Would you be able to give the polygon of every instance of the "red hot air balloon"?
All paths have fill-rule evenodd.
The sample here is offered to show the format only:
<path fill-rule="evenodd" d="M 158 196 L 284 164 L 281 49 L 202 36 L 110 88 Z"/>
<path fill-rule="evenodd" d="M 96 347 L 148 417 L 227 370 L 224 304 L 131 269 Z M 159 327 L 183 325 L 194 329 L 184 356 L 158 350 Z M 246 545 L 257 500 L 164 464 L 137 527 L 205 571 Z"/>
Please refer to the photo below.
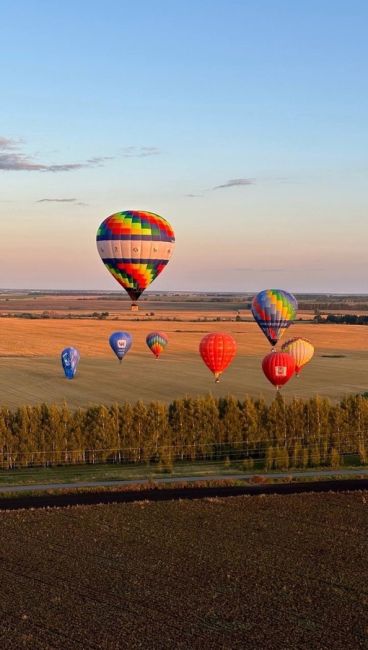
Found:
<path fill-rule="evenodd" d="M 278 389 L 290 380 L 289 379 L 295 374 L 295 359 L 289 354 L 285 352 L 272 352 L 263 359 L 262 366 L 263 371 L 267 379 Z"/>
<path fill-rule="evenodd" d="M 218 383 L 221 374 L 231 363 L 236 353 L 236 343 L 234 339 L 231 335 L 224 333 L 211 333 L 202 338 L 199 348 L 199 351 L 204 362 L 215 375 L 215 382 Z"/>

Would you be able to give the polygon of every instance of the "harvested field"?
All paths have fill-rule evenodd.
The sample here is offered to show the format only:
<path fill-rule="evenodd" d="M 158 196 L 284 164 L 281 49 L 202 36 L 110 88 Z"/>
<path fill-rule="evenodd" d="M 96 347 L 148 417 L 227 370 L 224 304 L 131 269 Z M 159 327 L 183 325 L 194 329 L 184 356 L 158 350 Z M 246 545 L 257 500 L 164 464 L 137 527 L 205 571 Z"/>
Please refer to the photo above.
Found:
<path fill-rule="evenodd" d="M 111 351 L 107 341 L 111 331 L 127 329 L 133 336 L 132 354 L 148 354 L 145 342 L 146 334 L 153 330 L 163 330 L 169 335 L 168 354 L 182 354 L 190 352 L 197 352 L 200 339 L 208 332 L 225 331 L 233 335 L 238 344 L 238 354 L 264 356 L 270 349 L 268 342 L 255 323 L 239 322 L 217 323 L 167 322 L 163 323 L 154 321 L 126 322 L 86 320 L 79 321 L 67 320 L 25 320 L 14 318 L 0 319 L 0 357 L 18 357 L 58 355 L 64 345 L 73 345 L 79 348 L 82 356 L 94 358 L 100 357 L 111 358 Z M 368 328 L 360 325 L 310 324 L 296 322 L 287 332 L 281 342 L 289 337 L 302 336 L 310 339 L 315 346 L 317 354 L 328 351 L 351 352 L 368 350 Z"/>
<path fill-rule="evenodd" d="M 211 391 L 216 396 L 232 393 L 242 399 L 246 393 L 257 397 L 261 394 L 270 399 L 274 394 L 274 390 L 264 377 L 260 367 L 262 358 L 270 349 L 266 339 L 254 323 L 135 322 L 52 320 L 24 320 L 16 319 L 0 319 L 0 388 L 1 402 L 11 407 L 27 403 L 38 403 L 45 400 L 61 403 L 64 399 L 72 406 L 83 406 L 93 403 L 109 403 L 125 400 L 135 401 L 139 399 L 169 401 L 186 394 L 197 395 Z M 291 336 L 305 336 L 313 341 L 316 347 L 315 358 L 298 379 L 294 379 L 282 390 L 286 396 L 308 397 L 317 393 L 336 399 L 350 393 L 364 392 L 368 386 L 368 330 L 365 326 L 303 324 L 298 321 L 289 331 Z M 219 330 L 230 332 L 238 343 L 238 355 L 217 386 L 211 375 L 202 362 L 197 351 L 200 340 L 207 332 Z M 133 334 L 133 347 L 120 366 L 113 356 L 107 338 L 113 329 L 126 329 Z M 71 344 L 80 350 L 81 361 L 76 379 L 71 382 L 64 379 L 59 359 L 61 348 Z M 157 362 L 145 346 L 145 335 L 153 329 L 161 329 L 167 332 L 170 344 L 161 359 Z"/>
<path fill-rule="evenodd" d="M 189 648 L 266 649 L 366 648 L 368 628 L 368 597 L 365 567 L 368 545 L 368 492 L 234 498 L 152 503 L 140 503 L 1 513 L 0 602 L 0 646 L 5 649 L 52 649 Z"/>

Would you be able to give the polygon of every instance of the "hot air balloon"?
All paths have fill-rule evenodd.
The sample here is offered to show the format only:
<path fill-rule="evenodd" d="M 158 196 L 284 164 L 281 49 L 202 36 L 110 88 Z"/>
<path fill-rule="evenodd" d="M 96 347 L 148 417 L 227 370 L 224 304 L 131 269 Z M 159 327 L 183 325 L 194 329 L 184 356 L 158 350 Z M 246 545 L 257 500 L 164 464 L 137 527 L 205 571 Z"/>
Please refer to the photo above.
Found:
<path fill-rule="evenodd" d="M 167 345 L 168 341 L 166 334 L 156 331 L 157 332 L 152 332 L 147 335 L 146 340 L 147 345 L 154 355 L 158 359 L 161 353 Z"/>
<path fill-rule="evenodd" d="M 61 355 L 61 359 L 62 365 L 65 375 L 67 379 L 73 379 L 76 373 L 76 372 L 80 357 L 78 350 L 73 347 L 67 347 L 62 351 Z"/>
<path fill-rule="evenodd" d="M 300 337 L 296 337 L 287 341 L 282 345 L 281 350 L 288 353 L 294 358 L 295 362 L 295 368 L 296 376 L 298 376 L 303 366 L 307 364 L 312 358 L 314 354 L 314 347 L 312 343 L 307 339 Z"/>
<path fill-rule="evenodd" d="M 290 380 L 289 379 L 295 374 L 295 360 L 291 355 L 285 352 L 279 352 L 273 351 L 263 359 L 262 366 L 263 371 L 267 379 L 278 389 Z"/>
<path fill-rule="evenodd" d="M 109 342 L 111 347 L 113 351 L 121 362 L 124 357 L 127 353 L 131 347 L 132 343 L 132 338 L 130 334 L 126 332 L 118 331 L 111 334 L 109 338 Z"/>
<path fill-rule="evenodd" d="M 98 251 L 106 267 L 116 280 L 127 292 L 134 303 L 148 286 L 163 270 L 169 261 L 175 245 L 175 237 L 171 225 L 162 217 L 151 212 L 132 210 L 113 214 L 104 220 L 97 231 L 97 245 Z"/>
<path fill-rule="evenodd" d="M 236 343 L 234 339 L 231 335 L 224 333 L 211 333 L 202 338 L 200 343 L 199 350 L 203 360 L 208 367 L 215 375 L 215 382 L 218 383 L 222 372 L 230 365 L 236 353 Z"/>
<path fill-rule="evenodd" d="M 296 317 L 297 307 L 297 302 L 294 296 L 286 291 L 277 289 L 272 289 L 268 290 L 263 290 L 254 297 L 251 308 L 253 316 L 272 346 L 275 346 L 280 338 Z"/>

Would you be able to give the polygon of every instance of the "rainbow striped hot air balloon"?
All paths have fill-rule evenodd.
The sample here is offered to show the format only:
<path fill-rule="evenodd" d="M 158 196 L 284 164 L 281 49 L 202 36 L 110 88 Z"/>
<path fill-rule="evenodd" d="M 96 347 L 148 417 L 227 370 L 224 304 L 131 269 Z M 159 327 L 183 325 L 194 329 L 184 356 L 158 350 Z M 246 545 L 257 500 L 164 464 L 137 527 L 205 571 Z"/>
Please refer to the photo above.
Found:
<path fill-rule="evenodd" d="M 293 356 L 296 365 L 295 366 L 296 375 L 298 376 L 302 367 L 308 363 L 312 358 L 314 354 L 314 347 L 312 343 L 307 339 L 300 337 L 296 337 L 287 341 L 282 345 L 281 350 Z"/>
<path fill-rule="evenodd" d="M 155 331 L 157 332 L 152 332 L 147 335 L 146 340 L 147 345 L 153 354 L 155 355 L 156 359 L 158 359 L 161 353 L 162 353 L 168 342 L 167 336 L 162 332 Z"/>
<path fill-rule="evenodd" d="M 284 332 L 296 318 L 297 308 L 297 302 L 295 298 L 292 294 L 280 289 L 268 289 L 260 292 L 253 299 L 251 308 L 253 316 L 255 320 L 271 344 L 274 347 Z"/>
<path fill-rule="evenodd" d="M 174 248 L 175 238 L 171 225 L 162 217 L 151 212 L 132 210 L 113 214 L 104 220 L 97 231 L 97 248 L 103 262 L 108 270 L 119 284 L 125 289 L 132 300 L 136 301 L 148 286 L 163 270 L 167 264 Z"/>

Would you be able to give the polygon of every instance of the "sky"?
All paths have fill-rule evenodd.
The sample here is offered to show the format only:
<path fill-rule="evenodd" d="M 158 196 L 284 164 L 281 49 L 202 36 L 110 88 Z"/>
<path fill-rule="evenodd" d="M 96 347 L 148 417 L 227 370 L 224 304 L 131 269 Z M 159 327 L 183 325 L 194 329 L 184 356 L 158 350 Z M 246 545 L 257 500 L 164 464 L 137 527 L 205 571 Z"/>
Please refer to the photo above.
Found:
<path fill-rule="evenodd" d="M 367 244 L 368 98 L 366 65 L 368 58 L 368 5 L 365 0 L 257 0 L 134 0 L 64 0 L 0 0 L 1 29 L 0 61 L 0 287 L 43 289 L 119 289 L 103 265 L 96 250 L 95 235 L 100 222 L 115 211 L 141 209 L 159 213 L 171 223 L 176 233 L 176 248 L 170 263 L 150 288 L 160 290 L 257 291 L 271 286 L 298 292 L 367 292 Z"/>

